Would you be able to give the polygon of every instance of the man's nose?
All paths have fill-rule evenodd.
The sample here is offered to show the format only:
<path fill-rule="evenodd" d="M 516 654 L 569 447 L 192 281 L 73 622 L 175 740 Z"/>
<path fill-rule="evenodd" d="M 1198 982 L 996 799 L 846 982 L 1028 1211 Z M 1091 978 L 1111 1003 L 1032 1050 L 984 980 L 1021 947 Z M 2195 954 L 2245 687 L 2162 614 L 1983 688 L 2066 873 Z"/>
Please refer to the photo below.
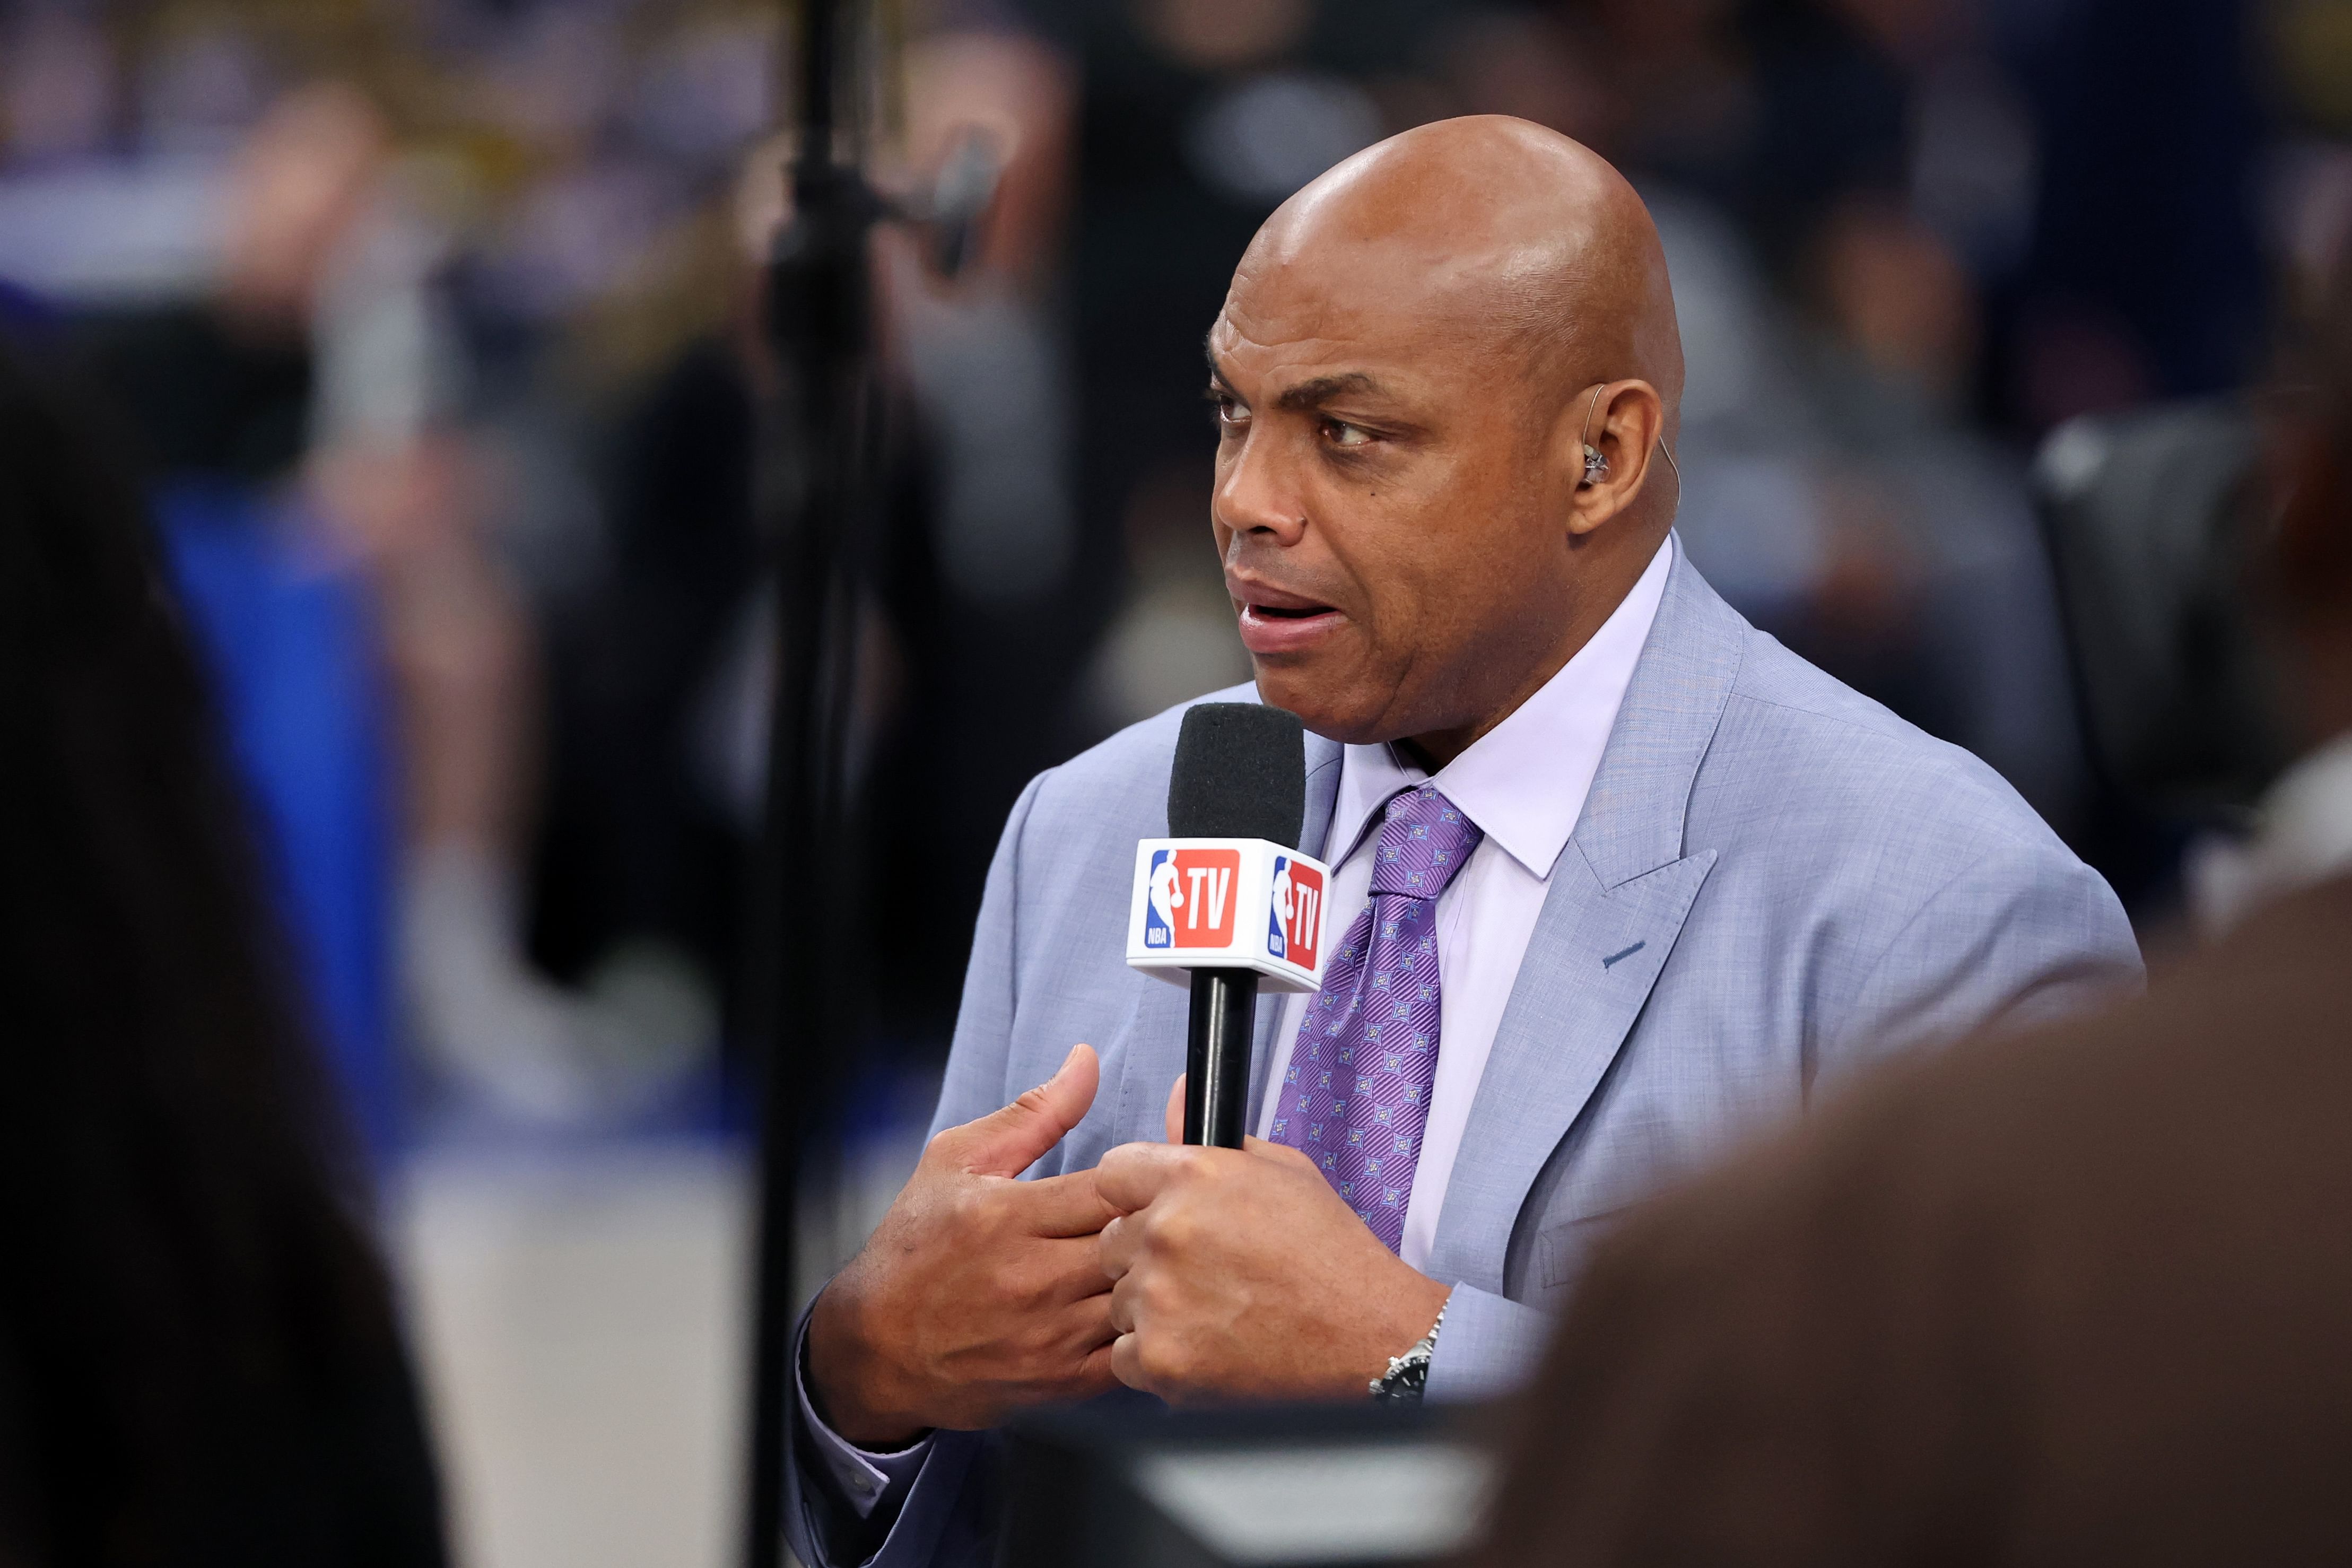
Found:
<path fill-rule="evenodd" d="M 1294 468 L 1273 432 L 1257 429 L 1244 439 L 1239 452 L 1222 468 L 1212 501 L 1214 521 L 1236 535 L 1250 533 L 1272 536 L 1273 542 L 1286 545 L 1295 542 L 1304 525 L 1307 513 Z"/>

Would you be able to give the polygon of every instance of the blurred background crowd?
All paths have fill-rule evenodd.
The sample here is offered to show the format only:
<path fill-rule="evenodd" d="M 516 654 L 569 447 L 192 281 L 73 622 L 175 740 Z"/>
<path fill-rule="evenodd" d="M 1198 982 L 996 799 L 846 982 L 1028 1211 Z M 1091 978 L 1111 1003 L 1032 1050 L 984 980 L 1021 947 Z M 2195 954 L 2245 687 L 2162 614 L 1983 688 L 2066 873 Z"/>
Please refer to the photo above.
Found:
<path fill-rule="evenodd" d="M 759 524 L 758 408 L 778 373 L 761 344 L 757 264 L 783 208 L 783 8 L 718 0 L 0 0 L 0 324 L 113 424 L 208 663 L 333 1079 L 368 1153 L 426 1376 L 464 1558 L 485 1568 L 717 1560 L 728 1549 L 744 1230 L 740 934 L 761 791 L 772 624 Z M 964 945 L 997 828 L 1024 780 L 1124 723 L 1247 675 L 1205 527 L 1212 445 L 1197 357 L 1235 258 L 1274 205 L 1331 163 L 1401 128 L 1465 111 L 1516 113 L 1578 136 L 1634 177 L 1664 234 L 1689 360 L 1680 529 L 1693 559 L 1738 608 L 1836 675 L 1993 763 L 2114 883 L 2151 936 L 2177 921 L 2201 849 L 2247 790 L 2152 795 L 2100 755 L 2084 667 L 2036 515 L 2084 466 L 2085 416 L 2230 419 L 2336 261 L 2352 211 L 2352 0 L 905 0 L 877 14 L 873 164 L 884 184 L 926 181 L 966 127 L 984 132 L 1004 172 L 970 267 L 943 285 L 899 236 L 877 248 L 892 482 L 874 523 L 853 759 L 875 948 L 870 1047 L 847 1079 L 813 1253 L 845 1256 L 911 1165 L 960 992 Z"/>

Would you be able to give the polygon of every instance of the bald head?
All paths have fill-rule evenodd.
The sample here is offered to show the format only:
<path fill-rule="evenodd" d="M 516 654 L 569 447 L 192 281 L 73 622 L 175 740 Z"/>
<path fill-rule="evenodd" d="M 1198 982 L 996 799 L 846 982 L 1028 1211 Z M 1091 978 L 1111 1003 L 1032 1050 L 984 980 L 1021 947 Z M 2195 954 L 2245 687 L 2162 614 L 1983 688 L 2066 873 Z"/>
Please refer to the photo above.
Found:
<path fill-rule="evenodd" d="M 1238 267 L 1227 309 L 1248 312 L 1261 289 L 1278 295 L 1297 289 L 1381 300 L 1381 308 L 1418 312 L 1463 334 L 1465 346 L 1524 364 L 1533 395 L 1571 392 L 1604 381 L 1639 378 L 1657 389 L 1672 426 L 1683 389 L 1683 355 L 1664 251 L 1647 209 L 1630 184 L 1605 159 L 1554 131 L 1506 116 L 1474 116 L 1428 124 L 1394 136 L 1339 164 L 1286 201 L 1259 231 Z"/>
<path fill-rule="evenodd" d="M 1684 379 L 1681 351 L 1662 248 L 1644 206 L 1612 167 L 1573 142 L 1525 121 L 1485 116 L 1429 125 L 1386 141 L 1334 169 L 1283 205 L 1245 251 L 1208 343 L 1221 433 L 1212 521 L 1262 694 L 1327 736 L 1354 742 L 1408 740 L 1439 765 L 1507 718 L 1604 623 L 1654 557 L 1671 525 L 1679 482 L 1657 481 L 1652 460 L 1670 436 Z"/>

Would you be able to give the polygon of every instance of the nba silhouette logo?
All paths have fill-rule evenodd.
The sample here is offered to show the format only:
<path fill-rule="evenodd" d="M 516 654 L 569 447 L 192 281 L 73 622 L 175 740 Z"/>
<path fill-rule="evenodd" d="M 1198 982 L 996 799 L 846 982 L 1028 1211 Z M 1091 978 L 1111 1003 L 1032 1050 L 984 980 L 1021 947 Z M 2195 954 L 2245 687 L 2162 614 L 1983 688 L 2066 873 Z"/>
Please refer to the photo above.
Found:
<path fill-rule="evenodd" d="M 1286 959 L 1308 970 L 1316 967 L 1318 927 L 1324 888 L 1322 872 L 1279 855 L 1274 861 L 1267 949 L 1270 956 Z"/>
<path fill-rule="evenodd" d="M 1181 900 L 1173 860 L 1173 851 L 1162 849 L 1153 853 L 1149 872 L 1144 941 L 1147 948 L 1166 949 L 1173 943 L 1174 904 Z"/>

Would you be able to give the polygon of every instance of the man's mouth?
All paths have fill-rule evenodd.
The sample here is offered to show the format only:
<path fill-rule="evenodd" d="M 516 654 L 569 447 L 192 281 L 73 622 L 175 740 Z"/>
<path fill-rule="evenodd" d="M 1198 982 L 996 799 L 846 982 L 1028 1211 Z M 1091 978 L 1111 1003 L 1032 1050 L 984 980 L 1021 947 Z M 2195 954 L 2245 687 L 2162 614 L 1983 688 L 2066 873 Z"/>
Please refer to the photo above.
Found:
<path fill-rule="evenodd" d="M 1333 606 L 1303 595 L 1244 577 L 1235 578 L 1228 575 L 1228 589 L 1244 615 L 1255 615 L 1271 619 L 1300 619 L 1334 612 Z"/>
<path fill-rule="evenodd" d="M 1239 602 L 1239 630 L 1244 646 L 1255 655 L 1265 656 L 1300 652 L 1338 626 L 1345 618 L 1336 607 L 1303 595 L 1251 585 L 1235 595 Z"/>

